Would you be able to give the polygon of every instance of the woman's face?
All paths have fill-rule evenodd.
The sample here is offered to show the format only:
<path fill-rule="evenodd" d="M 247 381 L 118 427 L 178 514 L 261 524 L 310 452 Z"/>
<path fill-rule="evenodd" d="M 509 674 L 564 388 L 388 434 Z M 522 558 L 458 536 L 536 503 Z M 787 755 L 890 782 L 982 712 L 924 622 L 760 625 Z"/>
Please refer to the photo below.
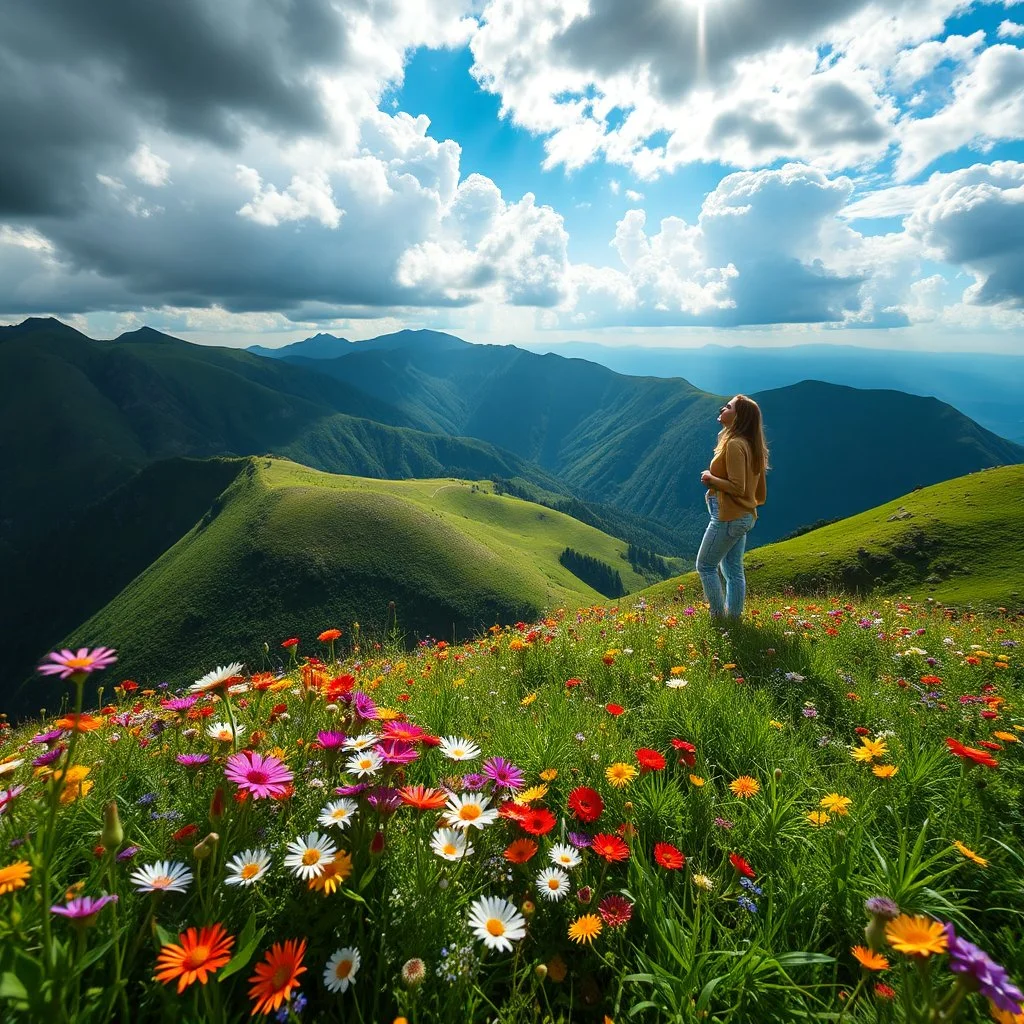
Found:
<path fill-rule="evenodd" d="M 721 407 L 717 420 L 724 426 L 729 426 L 735 421 L 736 415 L 736 397 Z"/>

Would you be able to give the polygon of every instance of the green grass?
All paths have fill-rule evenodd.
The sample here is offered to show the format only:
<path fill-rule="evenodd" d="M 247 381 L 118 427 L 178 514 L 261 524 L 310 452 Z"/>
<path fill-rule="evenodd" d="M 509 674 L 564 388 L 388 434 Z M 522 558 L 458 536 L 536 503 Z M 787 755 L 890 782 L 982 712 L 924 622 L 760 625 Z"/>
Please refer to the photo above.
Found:
<path fill-rule="evenodd" d="M 759 547 L 746 554 L 745 565 L 750 596 L 782 594 L 788 587 L 802 594 L 854 593 L 905 594 L 946 604 L 1024 606 L 1024 464 L 984 470 L 915 491 L 896 500 L 790 540 Z M 642 592 L 647 596 L 665 596 L 682 585 L 685 593 L 701 595 L 700 579 L 694 573 L 655 585 Z M 889 520 L 902 512 L 911 513 L 908 518 Z"/>
<path fill-rule="evenodd" d="M 572 547 L 617 567 L 627 588 L 636 590 L 647 582 L 625 560 L 626 544 L 561 513 L 509 496 L 492 494 L 490 483 L 449 479 L 390 481 L 328 474 L 282 460 L 253 458 L 200 522 L 76 631 L 69 643 L 103 636 L 132 653 L 122 667 L 131 676 L 154 683 L 157 671 L 180 680 L 241 652 L 247 660 L 258 659 L 266 642 L 276 658 L 280 641 L 305 628 L 316 634 L 337 621 L 362 620 L 367 627 L 381 629 L 390 623 L 389 602 L 394 602 L 398 625 L 412 637 L 428 635 L 450 639 L 493 624 L 535 617 L 545 608 L 586 606 L 604 599 L 557 561 L 564 548 Z"/>

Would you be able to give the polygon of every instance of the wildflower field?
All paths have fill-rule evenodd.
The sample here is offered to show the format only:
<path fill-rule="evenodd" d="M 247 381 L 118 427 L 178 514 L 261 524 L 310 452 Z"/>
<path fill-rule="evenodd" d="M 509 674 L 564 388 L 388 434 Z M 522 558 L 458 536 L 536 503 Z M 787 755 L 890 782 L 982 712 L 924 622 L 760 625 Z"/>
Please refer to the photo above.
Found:
<path fill-rule="evenodd" d="M 39 669 L 68 687 L 62 712 L 1 733 L 0 1000 L 3 1020 L 60 1021 L 396 1021 L 1024 1021 L 1024 678 L 1020 657 L 1024 616 L 961 614 L 928 602 L 755 601 L 741 622 L 723 629 L 677 594 L 674 600 L 557 612 L 536 623 L 494 628 L 462 646 L 430 641 L 406 651 L 396 637 L 363 637 L 357 625 L 308 623 L 309 635 L 273 640 L 276 662 L 215 667 L 202 680 L 126 681 L 108 648 L 54 652 Z M 99 682 L 99 704 L 82 709 Z"/>

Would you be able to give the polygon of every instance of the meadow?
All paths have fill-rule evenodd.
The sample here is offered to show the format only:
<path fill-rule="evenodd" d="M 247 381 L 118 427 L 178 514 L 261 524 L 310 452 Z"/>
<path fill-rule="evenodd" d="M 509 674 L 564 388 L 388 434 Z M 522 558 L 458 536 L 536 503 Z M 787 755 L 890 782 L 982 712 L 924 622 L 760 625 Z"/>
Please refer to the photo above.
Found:
<path fill-rule="evenodd" d="M 492 629 L 459 646 L 431 639 L 405 650 L 400 622 L 373 636 L 353 623 L 305 622 L 297 636 L 269 637 L 262 664 L 214 666 L 199 680 L 166 665 L 166 683 L 126 681 L 107 649 L 54 652 L 41 671 L 66 678 L 67 701 L 60 711 L 1 733 L 0 994 L 4 1020 L 236 1021 L 264 1015 L 280 1021 L 885 1021 L 1023 1021 L 1024 943 L 1024 799 L 1023 616 L 1001 609 L 984 616 L 900 598 L 755 599 L 740 623 L 716 627 L 686 586 L 656 601 L 640 597 Z M 101 681 L 98 706 L 83 712 L 84 693 Z"/>

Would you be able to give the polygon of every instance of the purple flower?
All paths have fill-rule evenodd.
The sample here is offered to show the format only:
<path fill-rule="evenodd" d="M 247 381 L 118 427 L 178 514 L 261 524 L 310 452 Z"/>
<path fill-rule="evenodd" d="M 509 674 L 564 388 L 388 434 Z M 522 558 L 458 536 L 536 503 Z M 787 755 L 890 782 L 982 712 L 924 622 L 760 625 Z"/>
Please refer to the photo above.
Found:
<path fill-rule="evenodd" d="M 376 720 L 378 717 L 378 710 L 374 701 L 366 694 L 360 691 L 355 691 L 352 695 L 352 702 L 354 711 L 357 716 L 365 720 Z"/>
<path fill-rule="evenodd" d="M 335 751 L 342 747 L 346 738 L 344 733 L 336 731 L 330 731 L 320 730 L 317 734 L 317 739 L 320 745 L 327 751 Z"/>
<path fill-rule="evenodd" d="M 38 744 L 43 744 L 52 745 L 61 739 L 65 734 L 65 730 L 59 729 L 53 729 L 46 732 L 37 734 L 33 737 L 31 742 Z"/>
<path fill-rule="evenodd" d="M 86 925 L 91 924 L 98 913 L 109 903 L 118 901 L 118 895 L 105 895 L 98 898 L 87 896 L 77 897 L 71 900 L 65 905 L 56 905 L 51 907 L 52 913 L 71 919 L 77 924 Z"/>
<path fill-rule="evenodd" d="M 208 763 L 211 759 L 209 754 L 200 753 L 177 754 L 176 759 L 178 763 L 188 768 L 198 768 Z"/>
<path fill-rule="evenodd" d="M 737 897 L 736 901 L 739 906 L 751 913 L 757 913 L 758 907 L 754 901 L 745 896 L 742 895 Z"/>
<path fill-rule="evenodd" d="M 731 829 L 734 827 L 734 823 L 726 819 L 719 817 L 715 817 L 714 821 L 717 826 L 724 829 Z"/>
<path fill-rule="evenodd" d="M 802 709 L 802 713 L 805 718 L 814 718 L 818 717 L 818 712 L 816 708 L 812 707 L 805 707 Z"/>
<path fill-rule="evenodd" d="M 388 738 L 383 740 L 374 748 L 385 764 L 405 765 L 418 758 L 419 754 L 413 745 L 405 741 L 392 738 Z"/>
<path fill-rule="evenodd" d="M 267 798 L 280 799 L 286 795 L 293 780 L 293 774 L 282 761 L 272 756 L 266 756 L 254 751 L 247 751 L 232 755 L 226 760 L 225 777 L 238 785 L 240 789 L 249 793 L 254 800 Z"/>
<path fill-rule="evenodd" d="M 117 861 L 122 862 L 130 860 L 138 853 L 141 848 L 138 846 L 129 846 L 117 854 Z"/>
<path fill-rule="evenodd" d="M 35 767 L 44 767 L 52 764 L 61 757 L 65 749 L 64 745 L 59 745 L 50 749 L 33 759 L 32 764 Z"/>
<path fill-rule="evenodd" d="M 161 700 L 161 707 L 167 710 L 179 712 L 185 712 L 192 708 L 199 700 L 198 695 L 186 695 L 188 696 L 170 698 Z"/>
<path fill-rule="evenodd" d="M 65 680 L 71 677 L 84 680 L 86 676 L 93 672 L 107 668 L 117 661 L 115 649 L 104 647 L 92 649 L 82 647 L 75 653 L 68 649 L 50 653 L 38 667 L 38 672 L 43 675 L 56 675 Z"/>
<path fill-rule="evenodd" d="M 146 806 L 154 803 L 157 799 L 157 793 L 151 792 L 142 795 L 136 802 L 138 806 Z"/>
<path fill-rule="evenodd" d="M 865 908 L 870 914 L 887 919 L 887 920 L 896 918 L 901 912 L 899 906 L 892 900 L 886 897 L 880 896 L 876 896 L 868 899 L 865 903 Z"/>
<path fill-rule="evenodd" d="M 525 778 L 522 771 L 512 763 L 501 757 L 493 757 L 486 760 L 482 766 L 482 773 L 493 782 L 496 788 L 515 790 L 522 788 L 525 782 Z"/>
<path fill-rule="evenodd" d="M 464 776 L 462 780 L 462 788 L 468 791 L 479 791 L 483 789 L 487 780 L 482 774 L 476 773 L 471 773 Z"/>
<path fill-rule="evenodd" d="M 592 842 L 591 837 L 587 833 L 571 832 L 567 836 L 569 843 L 578 849 L 590 848 Z"/>
<path fill-rule="evenodd" d="M 1014 1014 L 1021 1013 L 1024 993 L 1009 980 L 1006 970 L 995 962 L 976 945 L 956 935 L 953 924 L 946 922 L 945 929 L 950 957 L 949 967 L 952 972 L 971 977 L 981 995 L 989 999 L 998 1009 Z"/>
<path fill-rule="evenodd" d="M 368 803 L 372 806 L 382 815 L 390 814 L 401 806 L 402 801 L 396 788 L 388 786 L 378 785 L 369 790 L 366 796 Z"/>
<path fill-rule="evenodd" d="M 357 783 L 357 784 L 337 786 L 334 790 L 335 794 L 341 796 L 353 796 L 361 793 L 370 788 L 370 783 Z"/>

